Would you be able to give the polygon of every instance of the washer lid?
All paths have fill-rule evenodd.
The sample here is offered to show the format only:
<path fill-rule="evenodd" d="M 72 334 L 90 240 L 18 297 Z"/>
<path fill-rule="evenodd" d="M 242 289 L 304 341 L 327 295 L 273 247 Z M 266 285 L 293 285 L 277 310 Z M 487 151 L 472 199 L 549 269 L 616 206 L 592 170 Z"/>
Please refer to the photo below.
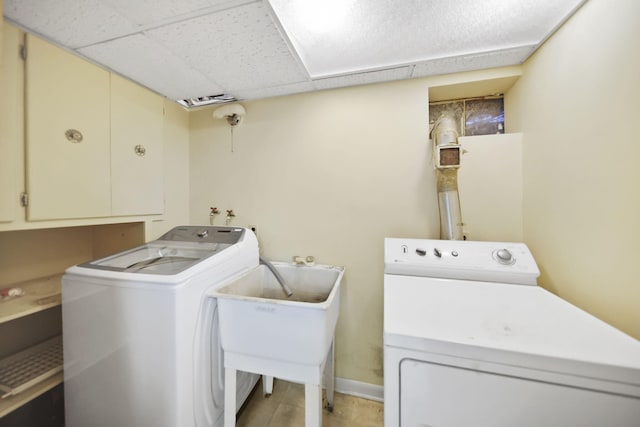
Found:
<path fill-rule="evenodd" d="M 246 229 L 234 227 L 198 226 L 183 226 L 174 228 L 158 239 L 141 246 L 116 254 L 82 264 L 79 267 L 127 273 L 135 273 L 161 275 L 175 275 L 204 260 L 238 243 L 243 237 Z"/>
<path fill-rule="evenodd" d="M 443 354 L 483 362 L 490 362 L 618 382 L 627 384 L 640 395 L 640 342 L 545 290 L 535 286 L 512 286 L 496 283 L 450 280 L 390 275 L 386 274 L 384 288 L 384 345 L 423 352 Z"/>
<path fill-rule="evenodd" d="M 156 241 L 127 251 L 80 265 L 80 267 L 107 270 L 120 272 L 167 275 L 176 274 L 230 246 L 222 244 L 206 244 L 199 247 L 191 247 L 170 242 L 165 243 Z"/>

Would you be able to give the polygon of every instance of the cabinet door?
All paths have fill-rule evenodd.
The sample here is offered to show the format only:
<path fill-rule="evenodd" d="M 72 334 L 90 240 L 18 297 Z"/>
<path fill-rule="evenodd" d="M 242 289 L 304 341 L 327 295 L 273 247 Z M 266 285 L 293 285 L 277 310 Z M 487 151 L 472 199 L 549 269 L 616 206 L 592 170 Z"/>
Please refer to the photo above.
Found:
<path fill-rule="evenodd" d="M 0 222 L 9 222 L 16 219 L 16 215 L 19 210 L 19 196 L 21 189 L 17 179 L 20 175 L 21 170 L 17 165 L 23 163 L 23 139 L 22 134 L 23 130 L 21 113 L 22 109 L 22 62 L 19 57 L 19 46 L 21 42 L 21 34 L 19 30 L 12 26 L 5 24 L 0 39 Z"/>
<path fill-rule="evenodd" d="M 26 123 L 27 191 L 29 195 L 28 220 L 36 220 L 99 217 L 110 215 L 110 167 L 109 116 L 109 73 L 103 69 L 30 35 L 27 39 L 26 84 Z"/>
<path fill-rule="evenodd" d="M 129 215 L 162 214 L 164 206 L 163 156 L 163 99 L 150 91 L 119 76 L 111 74 L 111 164 L 112 186 L 112 215 L 116 216 Z"/>

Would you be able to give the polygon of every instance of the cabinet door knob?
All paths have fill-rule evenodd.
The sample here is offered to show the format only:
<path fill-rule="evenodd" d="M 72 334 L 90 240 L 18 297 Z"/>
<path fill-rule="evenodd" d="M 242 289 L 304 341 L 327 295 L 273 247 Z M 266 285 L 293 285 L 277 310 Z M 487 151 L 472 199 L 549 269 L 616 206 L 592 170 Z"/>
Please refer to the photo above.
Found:
<path fill-rule="evenodd" d="M 134 148 L 135 153 L 140 156 L 144 156 L 146 153 L 146 148 L 142 145 L 138 144 L 140 145 L 136 145 Z"/>
<path fill-rule="evenodd" d="M 65 133 L 67 140 L 73 143 L 78 143 L 82 142 L 83 138 L 83 136 L 81 132 L 75 129 L 68 129 Z"/>

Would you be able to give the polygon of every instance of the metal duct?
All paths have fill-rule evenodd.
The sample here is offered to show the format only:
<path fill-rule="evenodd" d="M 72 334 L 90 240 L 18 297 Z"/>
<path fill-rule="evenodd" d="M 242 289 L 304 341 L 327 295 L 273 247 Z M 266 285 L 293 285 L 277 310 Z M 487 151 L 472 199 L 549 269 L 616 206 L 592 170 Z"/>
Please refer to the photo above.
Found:
<path fill-rule="evenodd" d="M 445 113 L 436 122 L 432 130 L 433 151 L 434 163 L 436 170 L 439 211 L 440 215 L 440 240 L 463 240 L 462 221 L 457 179 L 457 174 L 461 158 L 461 149 L 458 139 L 458 134 L 455 120 L 452 116 Z"/>

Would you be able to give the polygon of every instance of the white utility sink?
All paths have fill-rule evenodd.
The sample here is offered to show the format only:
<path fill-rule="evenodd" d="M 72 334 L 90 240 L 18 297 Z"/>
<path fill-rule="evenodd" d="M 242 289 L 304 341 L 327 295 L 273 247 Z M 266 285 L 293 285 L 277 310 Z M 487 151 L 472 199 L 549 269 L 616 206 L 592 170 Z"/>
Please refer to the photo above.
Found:
<path fill-rule="evenodd" d="M 240 370 L 305 384 L 306 413 L 305 418 L 307 427 L 322 425 L 321 409 L 323 373 L 326 377 L 327 401 L 332 410 L 334 381 L 333 370 L 333 338 L 339 311 L 341 281 L 344 273 L 344 267 L 319 265 L 309 266 L 290 263 L 274 262 L 273 266 L 293 293 L 289 298 L 268 266 L 260 265 L 241 276 L 209 293 L 218 300 L 221 345 L 224 351 L 225 381 L 225 408 L 234 407 L 235 371 Z M 225 427 L 235 425 L 235 413 L 225 410 Z"/>
<path fill-rule="evenodd" d="M 332 341 L 339 310 L 340 286 L 344 268 L 323 265 L 309 266 L 274 262 L 273 265 L 293 292 L 292 297 L 287 297 L 274 275 L 265 265 L 260 265 L 232 282 L 215 290 L 210 295 L 218 298 L 221 341 L 224 351 L 279 361 L 307 365 L 320 365 L 325 358 Z"/>

